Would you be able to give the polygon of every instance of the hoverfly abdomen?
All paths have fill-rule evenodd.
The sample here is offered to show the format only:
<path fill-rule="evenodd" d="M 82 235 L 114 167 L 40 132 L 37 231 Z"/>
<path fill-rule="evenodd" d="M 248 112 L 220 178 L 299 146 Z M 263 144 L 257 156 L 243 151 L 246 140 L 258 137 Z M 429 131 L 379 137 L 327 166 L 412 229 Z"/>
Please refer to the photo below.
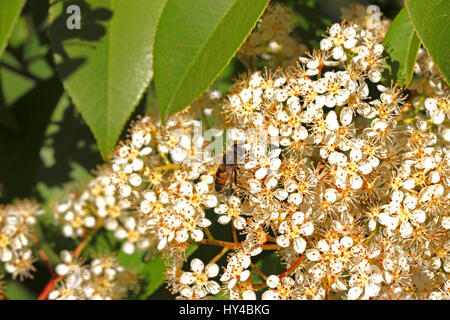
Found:
<path fill-rule="evenodd" d="M 221 192 L 227 184 L 233 172 L 232 173 L 233 170 L 232 165 L 221 164 L 218 169 L 215 176 L 215 188 L 216 192 Z"/>
<path fill-rule="evenodd" d="M 231 184 L 236 183 L 237 179 L 237 166 L 238 162 L 240 162 L 244 155 L 244 151 L 242 147 L 235 143 L 232 150 L 223 155 L 222 162 L 219 166 L 216 172 L 215 177 L 215 188 L 216 192 L 220 192 Z M 232 180 L 232 175 L 234 177 Z"/>

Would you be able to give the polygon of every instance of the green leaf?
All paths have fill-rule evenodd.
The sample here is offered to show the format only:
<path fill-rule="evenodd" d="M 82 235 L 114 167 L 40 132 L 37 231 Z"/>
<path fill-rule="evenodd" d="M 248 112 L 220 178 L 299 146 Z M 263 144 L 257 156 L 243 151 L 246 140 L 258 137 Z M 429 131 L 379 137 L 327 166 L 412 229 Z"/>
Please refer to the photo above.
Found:
<path fill-rule="evenodd" d="M 11 300 L 35 300 L 35 297 L 33 293 L 23 284 L 18 281 L 10 280 L 7 282 L 6 289 L 6 296 Z"/>
<path fill-rule="evenodd" d="M 23 15 L 21 15 L 15 25 L 7 44 L 7 47 L 17 50 L 20 47 L 26 44 L 29 39 L 30 35 L 30 31 L 33 31 L 27 23 L 27 18 L 28 18 L 26 14 Z"/>
<path fill-rule="evenodd" d="M 281 265 L 280 264 L 279 259 L 277 256 L 276 252 L 270 251 L 258 258 L 261 259 L 254 264 L 263 272 L 267 275 L 275 274 L 279 274 L 283 272 L 284 271 Z"/>
<path fill-rule="evenodd" d="M 51 117 L 40 152 L 41 164 L 38 169 L 38 181 L 37 190 L 41 199 L 50 205 L 55 201 L 60 201 L 69 190 L 80 189 L 85 188 L 93 177 L 88 173 L 102 163 L 103 163 L 94 138 L 88 127 L 81 118 L 79 113 L 71 103 L 67 93 L 64 93 L 60 99 Z"/>
<path fill-rule="evenodd" d="M 417 57 L 418 51 L 420 46 L 420 42 L 410 22 L 406 9 L 404 7 L 393 21 L 384 39 L 384 46 L 389 57 L 388 62 L 390 73 L 390 79 L 394 80 L 399 84 L 407 87 L 412 79 L 413 70 Z"/>
<path fill-rule="evenodd" d="M 0 180 L 4 185 L 5 193 L 8 198 L 29 196 L 36 182 L 37 169 L 39 161 L 39 154 L 44 135 L 51 115 L 62 94 L 62 87 L 57 78 L 52 79 L 42 82 L 32 90 L 13 104 L 10 109 L 17 121 L 20 131 L 15 131 L 4 128 L 0 128 Z"/>
<path fill-rule="evenodd" d="M 114 255 L 116 251 L 120 251 L 120 241 L 114 237 L 113 233 L 103 228 L 98 230 L 92 239 L 83 251 L 82 256 L 89 259 L 96 257 L 102 254 Z"/>
<path fill-rule="evenodd" d="M 7 45 L 9 37 L 10 37 L 16 23 L 20 15 L 22 9 L 25 3 L 25 0 L 6 0 L 0 1 L 0 57 L 2 56 L 3 52 Z"/>
<path fill-rule="evenodd" d="M 69 0 L 59 1 L 53 0 L 50 9 L 50 36 L 57 69 L 72 100 L 93 132 L 103 156 L 106 157 L 113 148 L 126 122 L 141 98 L 153 75 L 152 52 L 156 28 L 160 15 L 167 0 L 135 0 L 131 1 L 117 0 L 92 0 L 88 2 L 80 0 Z M 69 5 L 78 5 L 81 13 L 81 29 L 68 30 L 66 22 L 70 15 L 65 12 Z"/>
<path fill-rule="evenodd" d="M 2 99 L 5 105 L 9 107 L 11 105 L 36 85 L 36 81 L 32 79 L 23 73 L 24 69 L 21 63 L 14 55 L 7 51 L 6 51 L 1 59 L 2 64 L 0 67 L 0 76 Z"/>
<path fill-rule="evenodd" d="M 267 5 L 268 0 L 189 0 L 169 0 L 161 18 L 156 35 L 155 46 L 155 83 L 157 96 L 160 104 L 161 119 L 165 119 L 170 115 L 181 110 L 194 101 L 203 91 L 207 89 L 230 61 L 258 20 Z"/>
<path fill-rule="evenodd" d="M 450 51 L 448 43 L 448 39 L 450 32 L 450 20 L 449 16 L 450 10 L 450 1 L 446 0 L 405 0 L 405 5 L 412 24 L 419 38 L 448 84 L 450 77 Z"/>

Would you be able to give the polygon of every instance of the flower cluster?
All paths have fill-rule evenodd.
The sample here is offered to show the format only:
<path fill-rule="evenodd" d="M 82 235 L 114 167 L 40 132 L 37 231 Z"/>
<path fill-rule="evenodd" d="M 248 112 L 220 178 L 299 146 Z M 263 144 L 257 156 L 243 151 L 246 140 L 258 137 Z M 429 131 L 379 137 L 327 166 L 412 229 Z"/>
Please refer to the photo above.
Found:
<path fill-rule="evenodd" d="M 61 256 L 63 263 L 56 266 L 56 272 L 59 277 L 59 282 L 57 288 L 49 293 L 48 298 L 52 300 L 112 300 L 124 298 L 128 292 L 128 288 L 133 284 L 133 277 L 120 266 L 114 257 L 105 256 L 93 259 L 89 264 L 83 264 L 81 261 L 73 259 L 73 255 L 68 251 L 62 251 Z"/>
<path fill-rule="evenodd" d="M 234 299 L 450 299 L 450 143 L 448 87 L 424 51 L 419 54 L 410 96 L 393 84 L 380 84 L 384 68 L 383 39 L 389 25 L 389 19 L 380 19 L 376 24 L 363 6 L 356 5 L 343 13 L 347 22 L 331 25 L 321 41 L 319 50 L 308 53 L 289 67 L 252 72 L 235 82 L 224 98 L 210 90 L 192 106 L 161 123 L 144 116 L 133 124 L 127 140 L 120 143 L 111 156 L 111 161 L 98 169 L 95 178 L 86 189 L 72 193 L 54 210 L 64 235 L 73 239 L 85 238 L 102 227 L 122 242 L 122 250 L 128 254 L 154 247 L 163 252 L 167 267 L 166 280 L 169 290 L 180 299 L 208 299 L 217 294 Z M 116 299 L 125 296 L 127 274 L 112 257 L 102 257 L 85 264 L 78 260 L 78 255 L 62 251 L 62 263 L 56 269 L 60 285 L 48 295 L 52 299 Z M 271 59 L 280 52 L 266 49 L 283 47 L 283 62 L 298 54 L 289 42 L 292 24 L 280 6 L 269 9 L 239 54 L 242 60 L 271 53 Z M 0 256 L 8 271 L 16 275 L 26 275 L 15 256 L 23 260 L 30 241 L 26 226 L 32 225 L 37 211 L 19 209 L 0 208 Z M 193 245 L 222 247 L 208 263 L 193 256 L 187 271 L 184 265 Z M 210 152 L 210 137 L 218 141 L 225 134 L 233 141 L 224 147 L 224 154 Z M 196 109 L 216 118 L 217 127 L 205 130 L 195 114 Z M 220 240 L 212 232 L 229 229 L 229 240 Z M 274 268 L 267 276 L 261 263 L 265 258 Z M 220 98 L 221 113 L 213 111 Z M 13 212 L 22 219 L 9 219 Z M 19 220 L 22 227 L 14 229 Z"/>
<path fill-rule="evenodd" d="M 242 151 L 241 163 L 222 166 L 222 172 L 232 169 L 229 177 L 222 181 L 213 156 L 205 156 L 206 141 L 201 124 L 188 109 L 170 118 L 165 124 L 155 123 L 147 116 L 139 120 L 132 128 L 129 139 L 117 148 L 110 163 L 102 167 L 87 191 L 78 194 L 58 208 L 66 236 L 80 236 L 101 223 L 123 241 L 123 252 L 132 253 L 135 247 L 147 249 L 153 238 L 158 249 L 163 251 L 168 263 L 167 282 L 170 290 L 184 299 L 202 299 L 221 292 L 233 299 L 255 299 L 261 288 L 268 287 L 262 294 L 263 299 L 322 299 L 331 297 L 349 299 L 396 298 L 443 298 L 448 296 L 449 248 L 449 184 L 450 156 L 447 141 L 441 137 L 443 118 L 437 110 L 449 103 L 444 81 L 438 79 L 423 53 L 419 56 L 416 82 L 425 81 L 429 87 L 424 105 L 432 124 L 417 113 L 411 120 L 406 95 L 395 86 L 380 85 L 384 62 L 382 40 L 389 24 L 385 18 L 377 24 L 369 23 L 367 16 L 357 16 L 357 7 L 348 22 L 332 25 L 320 43 L 320 49 L 300 58 L 296 65 L 273 72 L 255 72 L 233 84 L 229 94 L 222 99 L 223 126 L 214 128 L 212 136 L 218 137 L 225 131 L 232 133 Z M 207 265 L 195 257 L 191 262 L 191 271 L 183 271 L 184 254 L 191 243 L 223 246 L 224 250 Z M 265 275 L 253 263 L 264 250 L 276 250 L 287 270 L 279 275 Z M 262 39 L 267 21 L 284 25 L 288 19 L 279 19 L 279 9 L 268 10 L 259 28 L 250 38 L 249 43 Z M 208 228 L 215 220 L 222 225 L 231 225 L 234 242 L 216 240 Z M 220 276 L 221 287 L 213 278 L 219 276 L 218 260 L 230 249 L 225 270 Z M 267 283 L 254 283 L 255 273 Z M 293 30 L 290 26 L 271 30 Z"/>
<path fill-rule="evenodd" d="M 262 299 L 366 299 L 449 298 L 449 242 L 450 182 L 450 153 L 447 141 L 439 134 L 442 129 L 418 117 L 409 119 L 407 97 L 398 87 L 380 85 L 384 62 L 382 41 L 388 24 L 381 20 L 380 28 L 375 24 L 360 25 L 351 21 L 331 26 L 320 45 L 321 49 L 301 58 L 296 66 L 274 72 L 256 72 L 235 84 L 223 104 L 226 125 L 223 129 L 234 132 L 244 153 L 244 163 L 236 165 L 231 192 L 217 195 L 218 203 L 214 210 L 221 224 L 233 223 L 235 243 L 221 243 L 236 250 L 229 255 L 225 271 L 220 278 L 225 293 L 232 299 L 254 298 L 262 285 L 251 280 L 256 274 L 266 279 L 267 290 L 262 293 Z M 278 275 L 265 276 L 253 263 L 264 250 L 273 250 L 274 245 L 288 271 Z M 176 293 L 181 290 L 180 280 L 173 276 L 168 283 Z M 441 94 L 435 101 L 439 108 L 448 104 L 448 96 Z M 214 240 L 192 238 L 194 242 L 213 244 Z M 442 81 L 433 87 L 441 88 L 445 85 Z M 426 115 L 433 117 L 428 106 Z"/>
<path fill-rule="evenodd" d="M 18 277 L 21 279 L 31 276 L 31 272 L 35 270 L 33 263 L 35 260 L 33 256 L 32 249 L 35 243 L 35 225 L 37 220 L 37 216 L 42 213 L 37 204 L 32 203 L 26 200 L 22 200 L 13 205 L 0 206 L 0 260 L 4 265 L 7 272 L 11 274 L 14 279 Z"/>
<path fill-rule="evenodd" d="M 149 145 L 151 139 L 152 127 L 148 122 L 150 118 L 146 118 L 134 127 L 129 143 L 125 143 L 119 147 L 111 163 L 100 168 L 96 178 L 92 180 L 87 189 L 80 192 L 71 193 L 66 201 L 58 205 L 55 210 L 56 218 L 62 225 L 63 234 L 67 237 L 76 238 L 84 236 L 88 230 L 103 227 L 113 232 L 116 238 L 123 241 L 122 250 L 130 255 L 137 249 L 144 250 L 150 246 L 151 240 L 145 233 L 144 229 L 139 223 L 138 219 L 134 214 L 137 197 L 140 201 L 141 194 L 137 191 L 143 189 L 143 185 L 148 183 L 147 180 L 154 183 L 161 179 L 161 174 L 151 169 L 154 162 L 151 157 L 152 149 Z"/>
<path fill-rule="evenodd" d="M 416 115 L 419 115 L 419 111 L 425 111 L 425 115 L 424 120 L 429 119 L 433 124 L 438 125 L 438 131 L 446 141 L 450 141 L 450 131 L 449 127 L 450 119 L 450 109 L 449 100 L 450 94 L 448 86 L 434 63 L 425 50 L 422 47 L 419 51 L 417 61 L 414 68 L 414 77 L 410 86 L 412 93 L 411 101 Z"/>

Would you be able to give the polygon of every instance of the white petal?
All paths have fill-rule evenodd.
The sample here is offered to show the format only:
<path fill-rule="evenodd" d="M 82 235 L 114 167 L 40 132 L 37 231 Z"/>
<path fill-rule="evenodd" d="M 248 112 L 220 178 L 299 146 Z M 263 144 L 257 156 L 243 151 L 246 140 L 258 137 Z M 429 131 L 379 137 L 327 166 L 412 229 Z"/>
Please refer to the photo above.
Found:
<path fill-rule="evenodd" d="M 241 273 L 240 277 L 240 281 L 246 281 L 250 276 L 250 272 L 249 270 L 245 270 Z"/>
<path fill-rule="evenodd" d="M 121 248 L 123 252 L 127 254 L 131 254 L 134 253 L 135 249 L 135 248 L 134 244 L 128 241 L 127 241 L 122 244 L 122 248 Z"/>
<path fill-rule="evenodd" d="M 262 295 L 262 300 L 277 300 L 279 299 L 279 295 L 278 292 L 271 290 L 266 290 Z"/>
<path fill-rule="evenodd" d="M 306 242 L 302 237 L 298 238 L 293 241 L 294 247 L 294 249 L 297 253 L 302 254 L 304 251 L 306 247 Z"/>
<path fill-rule="evenodd" d="M 336 130 L 339 128 L 339 124 L 337 120 L 337 116 L 335 112 L 334 111 L 330 111 L 327 115 L 325 120 L 327 128 L 327 129 L 331 131 Z"/>
<path fill-rule="evenodd" d="M 346 236 L 342 238 L 341 237 L 340 243 L 343 247 L 347 249 L 351 247 L 353 244 L 353 239 L 350 237 Z"/>
<path fill-rule="evenodd" d="M 361 188 L 363 183 L 363 181 L 361 177 L 357 175 L 353 175 L 350 177 L 350 181 L 349 181 L 352 187 L 352 188 L 356 190 Z"/>
<path fill-rule="evenodd" d="M 426 218 L 426 214 L 425 211 L 421 210 L 414 210 L 411 217 L 415 222 L 420 223 L 421 223 L 425 222 Z"/>
<path fill-rule="evenodd" d="M 303 223 L 304 219 L 305 216 L 303 212 L 298 211 L 293 214 L 291 218 L 293 223 L 299 225 Z"/>
<path fill-rule="evenodd" d="M 161 251 L 163 249 L 164 249 L 167 244 L 167 238 L 163 238 L 163 239 L 159 241 L 157 248 L 157 249 Z"/>
<path fill-rule="evenodd" d="M 213 263 L 214 264 L 208 264 L 206 267 L 205 272 L 208 277 L 209 278 L 213 278 L 217 276 L 219 272 L 219 268 L 217 264 Z"/>
<path fill-rule="evenodd" d="M 177 232 L 175 237 L 176 241 L 180 242 L 184 242 L 188 240 L 189 235 L 186 229 L 183 229 Z"/>
<path fill-rule="evenodd" d="M 319 251 L 315 249 L 311 249 L 306 252 L 306 256 L 309 260 L 314 261 L 319 261 L 322 257 Z"/>
<path fill-rule="evenodd" d="M 284 247 L 284 248 L 289 246 L 290 242 L 289 238 L 285 235 L 280 235 L 282 236 L 277 237 L 276 242 L 280 247 Z"/>
<path fill-rule="evenodd" d="M 197 273 L 198 273 L 202 272 L 204 268 L 204 264 L 200 259 L 196 258 L 195 258 L 191 261 L 190 265 L 192 270 L 193 271 Z"/>
<path fill-rule="evenodd" d="M 342 109 L 340 116 L 341 123 L 345 126 L 349 126 L 353 119 L 353 112 L 351 108 L 350 107 L 346 107 Z"/>
<path fill-rule="evenodd" d="M 273 171 L 275 171 L 279 169 L 281 165 L 281 159 L 277 158 L 273 158 L 270 162 L 270 169 Z"/>
<path fill-rule="evenodd" d="M 278 200 L 282 201 L 286 199 L 288 197 L 289 193 L 283 189 L 277 189 L 276 191 L 275 189 L 274 195 Z"/>
<path fill-rule="evenodd" d="M 338 194 L 337 190 L 332 188 L 330 188 L 326 190 L 324 195 L 327 202 L 332 203 L 336 202 Z"/>
<path fill-rule="evenodd" d="M 211 221 L 209 219 L 205 218 L 201 218 L 198 223 L 199 226 L 203 228 L 209 227 L 211 225 Z"/>
<path fill-rule="evenodd" d="M 183 287 L 182 289 L 181 287 L 180 294 L 183 296 L 187 298 L 191 298 L 193 294 L 193 290 L 189 287 Z"/>
<path fill-rule="evenodd" d="M 246 224 L 246 220 L 242 217 L 238 216 L 240 217 L 236 217 L 233 222 L 233 226 L 238 230 L 242 230 L 244 229 Z"/>
<path fill-rule="evenodd" d="M 410 236 L 412 234 L 413 230 L 413 229 L 410 223 L 409 222 L 405 222 L 401 224 L 400 229 L 401 236 L 405 238 Z"/>
<path fill-rule="evenodd" d="M 372 172 L 372 167 L 369 162 L 363 161 L 363 163 L 362 161 L 358 167 L 358 169 L 362 174 L 366 175 Z"/>
<path fill-rule="evenodd" d="M 357 299 L 361 296 L 362 292 L 362 289 L 359 287 L 353 287 L 349 289 L 348 294 L 348 299 L 353 300 Z"/>
<path fill-rule="evenodd" d="M 270 125 L 268 129 L 268 134 L 273 137 L 275 137 L 279 135 L 279 129 L 276 127 L 272 125 Z"/>
<path fill-rule="evenodd" d="M 228 283 L 228 289 L 231 290 L 236 284 L 237 280 L 238 279 L 235 278 L 231 279 Z"/>
<path fill-rule="evenodd" d="M 133 172 L 134 171 L 139 171 L 143 168 L 143 164 L 144 165 L 142 160 L 140 159 L 134 159 L 132 163 Z"/>
<path fill-rule="evenodd" d="M 267 278 L 266 282 L 269 288 L 275 288 L 279 286 L 280 285 L 280 281 L 279 277 L 275 275 L 272 275 Z"/>
<path fill-rule="evenodd" d="M 311 222 L 307 222 L 300 228 L 300 232 L 304 235 L 308 236 L 312 234 L 314 231 L 314 224 Z"/>
<path fill-rule="evenodd" d="M 69 270 L 69 267 L 65 264 L 60 264 L 56 266 L 55 270 L 58 275 L 63 276 L 67 274 Z"/>
<path fill-rule="evenodd" d="M 194 241 L 198 242 L 202 240 L 203 240 L 204 235 L 203 231 L 197 229 L 192 231 L 191 236 Z"/>
<path fill-rule="evenodd" d="M 358 162 L 360 161 L 362 157 L 362 153 L 360 149 L 358 148 L 353 148 L 350 153 L 349 156 L 350 159 L 354 162 Z"/>
<path fill-rule="evenodd" d="M 133 186 L 137 187 L 138 186 L 142 183 L 142 179 L 140 175 L 136 173 L 134 173 L 130 175 L 129 179 L 129 183 Z"/>
<path fill-rule="evenodd" d="M 293 193 L 289 195 L 288 200 L 289 203 L 297 206 L 301 204 L 303 200 L 303 195 L 299 193 Z"/>
<path fill-rule="evenodd" d="M 319 241 L 317 245 L 320 250 L 325 253 L 329 251 L 330 248 L 328 242 L 325 240 L 319 240 Z"/>
<path fill-rule="evenodd" d="M 228 224 L 231 220 L 231 217 L 226 215 L 223 215 L 219 217 L 218 220 L 219 223 L 224 225 Z"/>
<path fill-rule="evenodd" d="M 242 295 L 243 300 L 256 300 L 256 295 L 253 291 L 249 290 L 247 290 L 243 292 Z"/>
<path fill-rule="evenodd" d="M 213 281 L 208 281 L 206 287 L 209 292 L 210 293 L 214 295 L 220 292 L 221 289 L 219 284 L 217 282 Z"/>
<path fill-rule="evenodd" d="M 335 60 L 340 60 L 345 54 L 344 49 L 341 47 L 334 47 L 332 51 L 332 55 Z"/>
<path fill-rule="evenodd" d="M 373 297 L 377 295 L 380 290 L 380 287 L 377 285 L 373 283 L 369 283 L 365 288 L 365 295 L 369 297 Z"/>
<path fill-rule="evenodd" d="M 185 272 L 181 275 L 180 280 L 181 284 L 185 285 L 189 285 L 193 283 L 195 280 L 195 276 L 190 272 Z"/>
<path fill-rule="evenodd" d="M 262 167 L 264 168 L 259 168 L 255 173 L 255 178 L 256 178 L 260 180 L 261 180 L 266 176 L 268 172 L 266 168 Z"/>

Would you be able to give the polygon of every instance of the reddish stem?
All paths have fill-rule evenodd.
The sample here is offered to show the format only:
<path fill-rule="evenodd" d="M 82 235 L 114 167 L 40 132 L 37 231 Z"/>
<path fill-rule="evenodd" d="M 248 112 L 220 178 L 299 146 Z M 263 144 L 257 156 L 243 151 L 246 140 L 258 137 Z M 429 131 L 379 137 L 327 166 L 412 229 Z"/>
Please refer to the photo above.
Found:
<path fill-rule="evenodd" d="M 262 245 L 263 250 L 275 250 L 279 248 L 279 245 L 275 243 L 267 243 Z"/>
<path fill-rule="evenodd" d="M 233 224 L 232 225 L 232 231 L 234 243 L 236 244 L 237 247 L 238 241 L 236 231 L 236 230 Z"/>
<path fill-rule="evenodd" d="M 226 247 L 223 247 L 223 248 L 220 253 L 215 256 L 209 263 L 210 264 L 217 262 L 230 248 Z"/>
<path fill-rule="evenodd" d="M 91 233 L 86 236 L 83 240 L 75 249 L 72 254 L 72 259 L 76 259 L 82 252 L 84 249 L 92 239 L 97 232 L 103 225 L 103 221 L 100 221 L 96 227 L 97 228 L 93 229 Z M 64 277 L 60 276 L 59 276 L 55 273 L 48 282 L 38 297 L 37 300 L 46 300 L 48 295 L 55 287 L 56 283 L 57 283 Z"/>
<path fill-rule="evenodd" d="M 267 279 L 267 276 L 257 267 L 252 263 L 250 265 L 253 270 L 265 280 Z"/>
<path fill-rule="evenodd" d="M 212 239 L 204 239 L 200 241 L 200 243 L 209 245 L 213 245 L 230 248 L 236 248 L 237 245 L 235 243 L 218 240 Z"/>
<path fill-rule="evenodd" d="M 302 255 L 284 272 L 278 276 L 280 279 L 290 274 L 301 262 L 305 257 L 305 255 Z"/>
<path fill-rule="evenodd" d="M 60 278 L 57 274 L 53 275 L 44 288 L 38 297 L 37 300 L 46 300 L 49 293 L 53 290 L 58 279 L 59 278 Z"/>

